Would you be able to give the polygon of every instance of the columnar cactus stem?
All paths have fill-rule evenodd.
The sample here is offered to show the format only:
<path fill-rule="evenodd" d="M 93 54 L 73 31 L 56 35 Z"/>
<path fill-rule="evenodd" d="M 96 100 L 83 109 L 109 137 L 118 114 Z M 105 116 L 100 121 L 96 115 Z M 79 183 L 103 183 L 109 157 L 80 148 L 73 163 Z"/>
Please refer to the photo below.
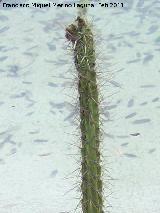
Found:
<path fill-rule="evenodd" d="M 74 61 L 79 81 L 78 84 L 79 99 L 80 111 L 80 117 L 81 139 L 81 151 L 82 161 L 81 165 L 82 181 L 81 185 L 82 197 L 82 207 L 83 213 L 103 213 L 103 209 L 102 188 L 100 157 L 99 146 L 100 142 L 99 109 L 99 103 L 98 92 L 95 67 L 96 60 L 93 35 L 90 27 L 86 20 L 78 16 L 75 23 L 70 25 L 66 29 L 66 38 L 72 42 L 74 51 Z"/>

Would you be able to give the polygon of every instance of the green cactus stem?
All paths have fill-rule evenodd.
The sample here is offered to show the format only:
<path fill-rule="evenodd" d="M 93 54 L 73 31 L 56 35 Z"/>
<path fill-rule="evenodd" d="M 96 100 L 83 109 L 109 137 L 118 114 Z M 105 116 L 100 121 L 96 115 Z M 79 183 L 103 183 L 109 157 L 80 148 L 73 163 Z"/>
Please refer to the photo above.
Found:
<path fill-rule="evenodd" d="M 99 110 L 99 96 L 96 77 L 96 72 L 95 68 L 96 60 L 93 35 L 92 31 L 90 26 L 84 18 L 78 16 L 74 24 L 69 25 L 66 29 L 66 38 L 73 43 L 74 57 L 74 61 L 77 72 L 78 78 L 79 106 L 80 104 L 80 117 L 81 139 L 81 154 L 82 158 L 81 169 L 82 181 L 81 185 L 82 197 L 81 204 L 82 202 L 82 209 L 83 213 L 103 213 L 102 183 L 101 176 L 101 161 L 99 148 L 100 142 L 100 133 Z"/>

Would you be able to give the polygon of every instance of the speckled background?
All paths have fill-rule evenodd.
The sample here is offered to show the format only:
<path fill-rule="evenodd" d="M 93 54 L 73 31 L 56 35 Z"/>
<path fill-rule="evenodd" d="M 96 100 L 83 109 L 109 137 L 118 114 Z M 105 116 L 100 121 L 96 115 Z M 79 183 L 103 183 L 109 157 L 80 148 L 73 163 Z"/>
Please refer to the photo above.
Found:
<path fill-rule="evenodd" d="M 1 1 L 0 8 L 0 146 L 0 213 L 68 213 L 75 209 L 80 195 L 78 188 L 80 178 L 76 172 L 80 165 L 78 154 L 79 138 L 77 119 L 78 115 L 76 81 L 76 75 L 69 44 L 65 38 L 65 26 L 73 22 L 77 13 L 77 8 L 4 8 Z M 106 207 L 112 213 L 160 213 L 160 177 L 159 162 L 160 158 L 159 145 L 160 135 L 159 131 L 160 123 L 160 86 L 159 82 L 160 72 L 159 54 L 160 50 L 160 27 L 159 23 L 160 13 L 160 2 L 156 0 L 128 0 L 118 2 L 124 2 L 124 8 L 102 8 L 98 7 L 88 9 L 88 18 L 92 22 L 96 41 L 97 57 L 97 69 L 102 72 L 101 76 L 102 83 L 101 92 L 103 99 L 101 104 L 103 124 L 103 139 L 102 148 L 105 156 L 103 160 L 104 168 L 108 170 L 113 180 L 108 180 L 108 176 L 104 174 L 103 178 L 106 184 L 105 191 Z M 13 2 L 23 3 L 28 1 L 11 0 Z"/>

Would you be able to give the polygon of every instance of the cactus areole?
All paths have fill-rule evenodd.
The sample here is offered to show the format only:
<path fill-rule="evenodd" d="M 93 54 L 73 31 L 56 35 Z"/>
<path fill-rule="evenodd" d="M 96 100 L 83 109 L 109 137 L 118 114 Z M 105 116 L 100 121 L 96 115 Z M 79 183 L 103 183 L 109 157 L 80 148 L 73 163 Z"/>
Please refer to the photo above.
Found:
<path fill-rule="evenodd" d="M 96 60 L 93 35 L 90 27 L 86 20 L 78 16 L 74 24 L 69 25 L 66 29 L 66 38 L 73 44 L 74 56 L 74 61 L 77 72 L 78 78 L 79 105 L 80 107 L 80 117 L 81 139 L 81 155 L 82 159 L 81 166 L 81 173 L 82 181 L 81 185 L 82 199 L 81 201 L 83 213 L 104 213 L 103 208 L 102 190 L 101 169 L 101 161 L 99 148 L 100 142 L 99 110 L 99 105 L 98 92 L 95 67 Z"/>

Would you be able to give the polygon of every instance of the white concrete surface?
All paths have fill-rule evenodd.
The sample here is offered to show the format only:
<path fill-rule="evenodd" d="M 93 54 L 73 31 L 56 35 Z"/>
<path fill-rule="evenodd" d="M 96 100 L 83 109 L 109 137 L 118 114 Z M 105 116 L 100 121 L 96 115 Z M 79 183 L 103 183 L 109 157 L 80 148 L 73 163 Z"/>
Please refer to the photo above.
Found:
<path fill-rule="evenodd" d="M 76 103 L 77 96 L 74 66 L 70 52 L 66 50 L 68 43 L 65 39 L 65 26 L 73 22 L 77 12 L 76 8 L 45 8 L 41 9 L 27 8 L 4 8 L 0 6 L 0 13 L 0 151 L 0 213 L 53 213 L 72 212 L 79 201 L 74 198 L 79 196 L 78 185 L 80 178 L 76 172 L 67 177 L 67 175 L 80 167 L 80 163 L 75 162 L 80 157 L 71 154 L 78 154 L 79 138 L 73 133 L 78 134 L 77 125 L 73 124 L 73 119 L 78 117 Z M 104 139 L 102 143 L 103 154 L 110 157 L 103 158 L 104 168 L 109 168 L 110 174 L 115 180 L 107 182 L 107 175 L 103 175 L 106 185 L 104 194 L 107 201 L 106 206 L 110 203 L 113 207 L 108 209 L 112 213 L 160 213 L 160 183 L 159 157 L 160 97 L 160 86 L 159 82 L 160 72 L 159 53 L 160 49 L 159 6 L 158 1 L 129 0 L 124 2 L 126 8 L 90 8 L 88 15 L 94 26 L 94 30 L 97 42 L 98 61 L 97 62 L 98 68 L 104 75 L 105 86 L 101 89 L 104 99 L 102 103 L 104 115 Z"/>

